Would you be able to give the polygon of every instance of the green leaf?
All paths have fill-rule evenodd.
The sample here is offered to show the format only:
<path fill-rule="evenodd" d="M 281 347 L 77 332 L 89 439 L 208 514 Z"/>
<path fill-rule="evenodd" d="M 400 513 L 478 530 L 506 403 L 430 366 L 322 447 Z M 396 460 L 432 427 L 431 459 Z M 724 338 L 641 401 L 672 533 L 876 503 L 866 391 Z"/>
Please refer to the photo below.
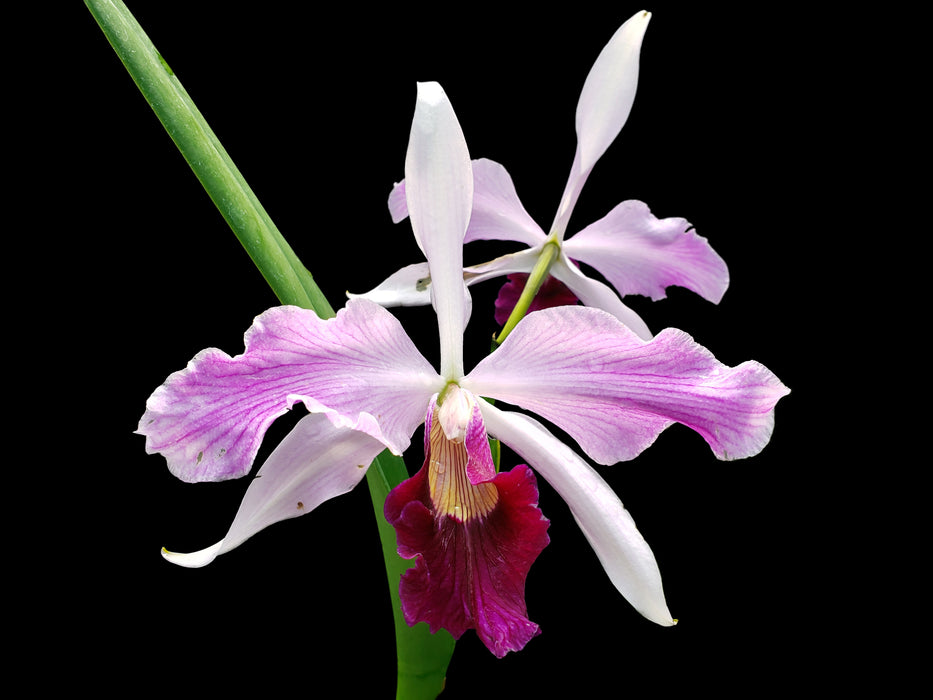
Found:
<path fill-rule="evenodd" d="M 322 293 L 274 224 L 177 77 L 124 4 L 116 0 L 86 0 L 86 4 L 141 92 L 220 212 L 281 302 L 313 309 L 324 318 L 335 313 Z"/>

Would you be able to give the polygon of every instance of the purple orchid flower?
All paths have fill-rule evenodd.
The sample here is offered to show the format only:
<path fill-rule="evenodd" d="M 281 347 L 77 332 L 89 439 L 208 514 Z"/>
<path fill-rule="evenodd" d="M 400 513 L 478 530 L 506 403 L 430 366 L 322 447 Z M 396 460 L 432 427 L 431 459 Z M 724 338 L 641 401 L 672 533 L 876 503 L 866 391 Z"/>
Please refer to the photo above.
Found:
<path fill-rule="evenodd" d="M 565 239 L 568 223 L 585 181 L 595 165 L 625 125 L 633 104 L 637 85 L 641 44 L 651 15 L 641 11 L 624 23 L 602 50 L 585 81 L 576 111 L 577 147 L 571 171 L 549 234 L 545 233 L 523 207 L 505 167 L 489 159 L 473 160 L 474 194 L 472 217 L 464 240 L 506 240 L 527 244 L 527 249 L 464 270 L 465 280 L 470 285 L 499 276 L 530 272 L 546 245 L 556 245 L 559 251 L 549 273 L 569 290 L 537 303 L 539 308 L 548 304 L 573 303 L 573 298 L 611 313 L 646 340 L 652 337 L 646 323 L 618 297 L 637 293 L 656 300 L 664 298 L 666 286 L 676 285 L 685 287 L 718 304 L 729 284 L 729 274 L 724 261 L 684 218 L 656 218 L 645 203 L 634 200 L 623 201 L 601 219 Z M 430 277 L 427 262 L 404 267 L 370 291 L 360 295 L 388 307 L 428 304 L 430 300 Z M 389 198 L 389 210 L 396 224 L 408 216 L 405 180 L 395 186 Z M 499 301 L 499 315 L 507 316 L 518 297 L 505 287 Z M 589 264 L 614 286 L 618 294 L 602 282 L 585 275 L 573 261 Z"/>
<path fill-rule="evenodd" d="M 647 342 L 603 310 L 579 306 L 545 309 L 522 320 L 506 341 L 467 374 L 463 366 L 463 333 L 470 305 L 462 267 L 463 238 L 471 212 L 473 172 L 459 123 L 440 85 L 420 84 L 406 163 L 407 196 L 414 234 L 430 266 L 432 300 L 437 313 L 441 350 L 440 373 L 424 358 L 389 311 L 367 299 L 352 299 L 330 320 L 292 305 L 273 308 L 258 316 L 245 336 L 245 352 L 235 358 L 215 349 L 204 350 L 152 394 L 138 428 L 150 453 L 163 453 L 172 472 L 186 481 L 211 481 L 247 475 L 269 423 L 300 401 L 308 411 L 257 472 L 225 537 L 208 549 L 186 554 L 163 551 L 167 560 L 186 566 L 203 566 L 274 522 L 306 513 L 321 503 L 356 486 L 370 462 L 384 448 L 402 455 L 420 423 L 425 422 L 425 463 L 420 471 L 388 495 L 385 514 L 397 529 L 400 555 L 419 558 L 403 577 L 400 592 L 406 620 L 448 629 L 456 637 L 470 627 L 496 656 L 522 648 L 539 630 L 527 617 L 523 590 L 529 567 L 547 542 L 547 523 L 539 511 L 534 473 L 525 465 L 496 474 L 489 455 L 488 434 L 512 448 L 563 497 L 615 586 L 643 616 L 661 625 L 673 625 L 655 558 L 619 499 L 594 469 L 534 418 L 492 405 L 481 396 L 524 407 L 563 429 L 597 462 L 609 464 L 635 457 L 669 425 L 678 421 L 698 431 L 722 460 L 757 454 L 771 437 L 774 405 L 788 391 L 770 371 L 754 361 L 727 368 L 681 331 L 667 330 Z"/>

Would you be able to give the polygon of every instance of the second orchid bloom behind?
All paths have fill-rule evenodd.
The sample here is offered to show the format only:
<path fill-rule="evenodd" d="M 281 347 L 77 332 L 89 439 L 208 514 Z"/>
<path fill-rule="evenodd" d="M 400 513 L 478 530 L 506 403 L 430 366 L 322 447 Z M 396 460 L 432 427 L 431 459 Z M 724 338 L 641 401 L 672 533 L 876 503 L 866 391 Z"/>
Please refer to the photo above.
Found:
<path fill-rule="evenodd" d="M 465 281 L 471 285 L 508 274 L 510 281 L 503 287 L 496 305 L 496 320 L 504 326 L 526 279 L 550 246 L 558 248 L 549 269 L 548 294 L 538 296 L 532 309 L 580 302 L 611 313 L 644 339 L 652 338 L 647 324 L 618 297 L 635 294 L 662 300 L 666 287 L 678 284 L 718 304 L 729 285 L 729 273 L 724 261 L 684 218 L 656 218 L 645 203 L 634 200 L 623 201 L 602 218 L 567 238 L 568 223 L 584 184 L 596 163 L 619 134 L 630 114 L 637 87 L 641 46 L 651 13 L 639 12 L 622 25 L 600 53 L 583 86 L 576 112 L 577 147 L 568 180 L 548 234 L 531 218 L 520 202 L 510 175 L 502 165 L 486 158 L 473 160 L 474 200 L 465 242 L 484 240 L 512 241 L 529 246 L 524 250 L 464 269 Z M 427 263 L 415 263 L 399 270 L 371 291 L 360 295 L 388 307 L 427 304 L 430 300 L 430 276 Z M 389 198 L 389 208 L 394 222 L 403 221 L 408 213 L 404 180 L 395 186 Z M 575 260 L 592 266 L 616 289 L 582 273 Z"/>

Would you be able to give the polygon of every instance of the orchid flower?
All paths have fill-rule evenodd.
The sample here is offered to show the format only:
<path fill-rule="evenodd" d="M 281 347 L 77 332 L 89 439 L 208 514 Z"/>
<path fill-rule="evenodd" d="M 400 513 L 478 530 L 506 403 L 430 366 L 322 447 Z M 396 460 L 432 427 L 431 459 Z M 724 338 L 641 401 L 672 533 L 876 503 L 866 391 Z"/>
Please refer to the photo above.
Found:
<path fill-rule="evenodd" d="M 603 49 L 585 81 L 576 111 L 577 146 L 570 174 L 548 235 L 543 231 L 522 206 L 511 178 L 503 166 L 489 159 L 473 160 L 474 190 L 473 213 L 464 241 L 487 240 L 516 241 L 529 248 L 464 270 L 465 281 L 470 284 L 509 274 L 513 284 L 503 289 L 497 305 L 511 311 L 518 297 L 514 290 L 517 274 L 527 275 L 540 266 L 569 290 L 539 305 L 581 302 L 610 312 L 646 340 L 652 337 L 646 323 L 617 296 L 639 294 L 657 300 L 665 297 L 665 287 L 679 284 L 718 304 L 728 285 L 728 270 L 723 260 L 684 218 L 656 218 L 645 203 L 633 200 L 622 202 L 601 219 L 566 238 L 567 225 L 584 184 L 595 165 L 624 126 L 633 105 L 638 77 L 640 48 L 651 14 L 641 11 L 624 23 Z M 429 303 L 431 276 L 426 262 L 403 268 L 362 296 L 388 307 Z M 396 184 L 388 200 L 393 221 L 397 223 L 409 216 L 404 181 Z M 589 264 L 614 286 L 618 295 L 607 285 L 584 274 L 573 261 Z M 507 316 L 500 308 L 497 320 Z"/>
<path fill-rule="evenodd" d="M 419 425 L 425 424 L 423 469 L 388 494 L 385 515 L 397 530 L 399 554 L 417 560 L 402 578 L 400 592 L 406 620 L 445 628 L 456 637 L 471 627 L 497 657 L 521 648 L 540 630 L 527 616 L 523 590 L 529 566 L 547 543 L 547 524 L 538 508 L 535 475 L 525 464 L 497 474 L 490 459 L 487 435 L 499 438 L 551 484 L 569 507 L 616 588 L 642 615 L 661 625 L 673 625 L 655 558 L 616 494 L 585 460 L 555 437 L 538 419 L 491 404 L 484 396 L 530 410 L 567 432 L 593 460 L 606 465 L 635 457 L 669 425 L 679 421 L 700 433 L 721 460 L 755 455 L 770 439 L 775 403 L 788 391 L 770 371 L 754 361 L 727 368 L 681 331 L 667 330 L 647 342 L 603 310 L 579 306 L 550 308 L 526 317 L 497 350 L 464 373 L 463 334 L 469 308 L 462 264 L 462 245 L 471 210 L 473 174 L 465 141 L 448 98 L 437 83 L 420 84 L 406 161 L 407 203 L 415 236 L 430 266 L 432 302 L 437 313 L 441 352 L 439 372 L 425 359 L 391 313 L 368 299 L 351 299 L 331 320 L 294 306 L 273 307 L 257 317 L 245 337 L 245 352 L 233 358 L 216 349 L 204 350 L 152 394 L 138 428 L 149 452 L 163 453 L 172 472 L 186 481 L 217 480 L 247 475 L 269 423 L 300 401 L 308 412 L 258 470 L 224 539 L 193 554 L 163 552 L 167 560 L 186 566 L 203 566 L 270 524 L 305 513 L 359 483 L 370 460 L 385 448 L 402 455 Z"/>

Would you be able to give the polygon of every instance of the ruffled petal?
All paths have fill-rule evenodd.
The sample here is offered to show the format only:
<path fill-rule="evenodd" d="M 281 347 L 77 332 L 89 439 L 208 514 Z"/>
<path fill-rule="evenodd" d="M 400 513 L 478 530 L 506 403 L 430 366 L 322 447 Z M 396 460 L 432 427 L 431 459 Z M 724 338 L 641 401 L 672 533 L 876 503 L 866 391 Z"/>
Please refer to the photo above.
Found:
<path fill-rule="evenodd" d="M 463 375 L 462 336 L 468 314 L 468 294 L 463 278 L 463 242 L 471 211 L 473 192 L 472 169 L 464 136 L 450 102 L 438 83 L 419 83 L 417 102 L 406 159 L 406 199 L 413 231 L 430 266 L 432 302 L 437 313 L 441 346 L 441 374 L 447 379 L 458 379 Z"/>
<path fill-rule="evenodd" d="M 653 335 L 644 320 L 633 310 L 621 301 L 617 293 L 605 284 L 583 274 L 578 267 L 568 260 L 564 251 L 551 267 L 550 274 L 564 284 L 584 305 L 600 309 L 611 314 L 644 340 L 650 340 Z"/>
<path fill-rule="evenodd" d="M 684 218 L 657 219 L 643 202 L 631 200 L 617 205 L 608 215 L 575 234 L 563 244 L 563 251 L 568 257 L 589 264 L 603 275 L 621 295 L 640 294 L 656 300 L 665 298 L 666 286 L 677 285 L 687 288 L 715 303 L 720 301 L 729 284 L 729 274 L 726 264 L 703 237 L 699 236 Z"/>
<path fill-rule="evenodd" d="M 595 470 L 536 421 L 524 415 L 502 411 L 483 401 L 481 407 L 489 432 L 516 452 L 547 480 L 568 505 L 576 521 L 597 555 L 610 579 L 619 591 L 643 616 L 660 625 L 669 626 L 674 624 L 665 599 L 658 565 L 650 548 L 616 494 Z"/>
<path fill-rule="evenodd" d="M 336 427 L 322 414 L 312 414 L 302 418 L 270 455 L 250 484 L 233 522 L 224 539 L 212 546 L 198 552 L 182 554 L 163 550 L 163 556 L 171 562 L 188 567 L 204 566 L 223 553 L 228 552 L 270 524 L 308 513 L 325 501 L 349 491 L 362 479 L 370 463 L 384 448 L 382 443 L 363 433 L 344 427 Z"/>
<path fill-rule="evenodd" d="M 634 100 L 638 80 L 641 45 L 651 14 L 643 11 L 636 14 L 621 26 L 603 49 L 587 76 L 577 105 L 576 118 L 577 148 L 569 177 L 551 230 L 562 239 L 573 209 L 585 182 L 596 163 L 616 137 L 628 119 Z"/>
<path fill-rule="evenodd" d="M 518 196 L 511 178 L 504 166 L 490 159 L 474 159 L 472 163 L 474 188 L 473 193 L 473 204 L 470 222 L 463 242 L 478 240 L 510 240 L 533 246 L 541 244 L 546 238 L 545 234 L 524 208 Z M 404 192 L 405 186 L 404 181 L 395 185 L 389 197 L 389 207 L 393 222 L 397 223 L 408 216 Z"/>
<path fill-rule="evenodd" d="M 299 400 L 313 413 L 325 413 L 335 425 L 364 431 L 399 455 L 408 446 L 412 432 L 421 423 L 428 400 L 444 382 L 421 355 L 392 314 L 373 302 L 352 299 L 333 319 L 323 320 L 310 311 L 290 306 L 272 308 L 259 316 L 245 336 L 246 352 L 233 358 L 215 348 L 200 352 L 183 371 L 175 372 L 149 399 L 137 432 L 146 436 L 147 453 L 163 453 L 172 472 L 184 481 L 215 481 L 247 474 L 269 423 Z"/>
<path fill-rule="evenodd" d="M 521 648 L 540 631 L 537 625 L 528 619 L 524 596 L 525 579 L 530 566 L 548 542 L 547 523 L 537 506 L 538 493 L 533 473 L 522 464 L 509 472 L 495 473 L 482 416 L 474 398 L 463 440 L 458 442 L 448 439 L 432 404 L 425 426 L 425 466 L 414 476 L 390 492 L 385 505 L 386 519 L 396 528 L 400 555 L 418 560 L 401 578 L 400 597 L 407 624 L 425 621 L 433 632 L 444 627 L 457 639 L 471 627 L 487 647 L 498 657 Z"/>
<path fill-rule="evenodd" d="M 605 465 L 633 458 L 650 445 L 665 428 L 677 421 L 700 433 L 719 459 L 736 459 L 756 455 L 769 441 L 773 427 L 775 403 L 790 391 L 764 366 L 752 360 L 730 369 L 682 331 L 668 328 L 646 343 L 611 315 L 590 307 L 556 307 L 526 316 L 497 350 L 482 360 L 460 384 L 471 392 L 517 405 L 549 420 L 570 434 L 591 458 Z"/>

